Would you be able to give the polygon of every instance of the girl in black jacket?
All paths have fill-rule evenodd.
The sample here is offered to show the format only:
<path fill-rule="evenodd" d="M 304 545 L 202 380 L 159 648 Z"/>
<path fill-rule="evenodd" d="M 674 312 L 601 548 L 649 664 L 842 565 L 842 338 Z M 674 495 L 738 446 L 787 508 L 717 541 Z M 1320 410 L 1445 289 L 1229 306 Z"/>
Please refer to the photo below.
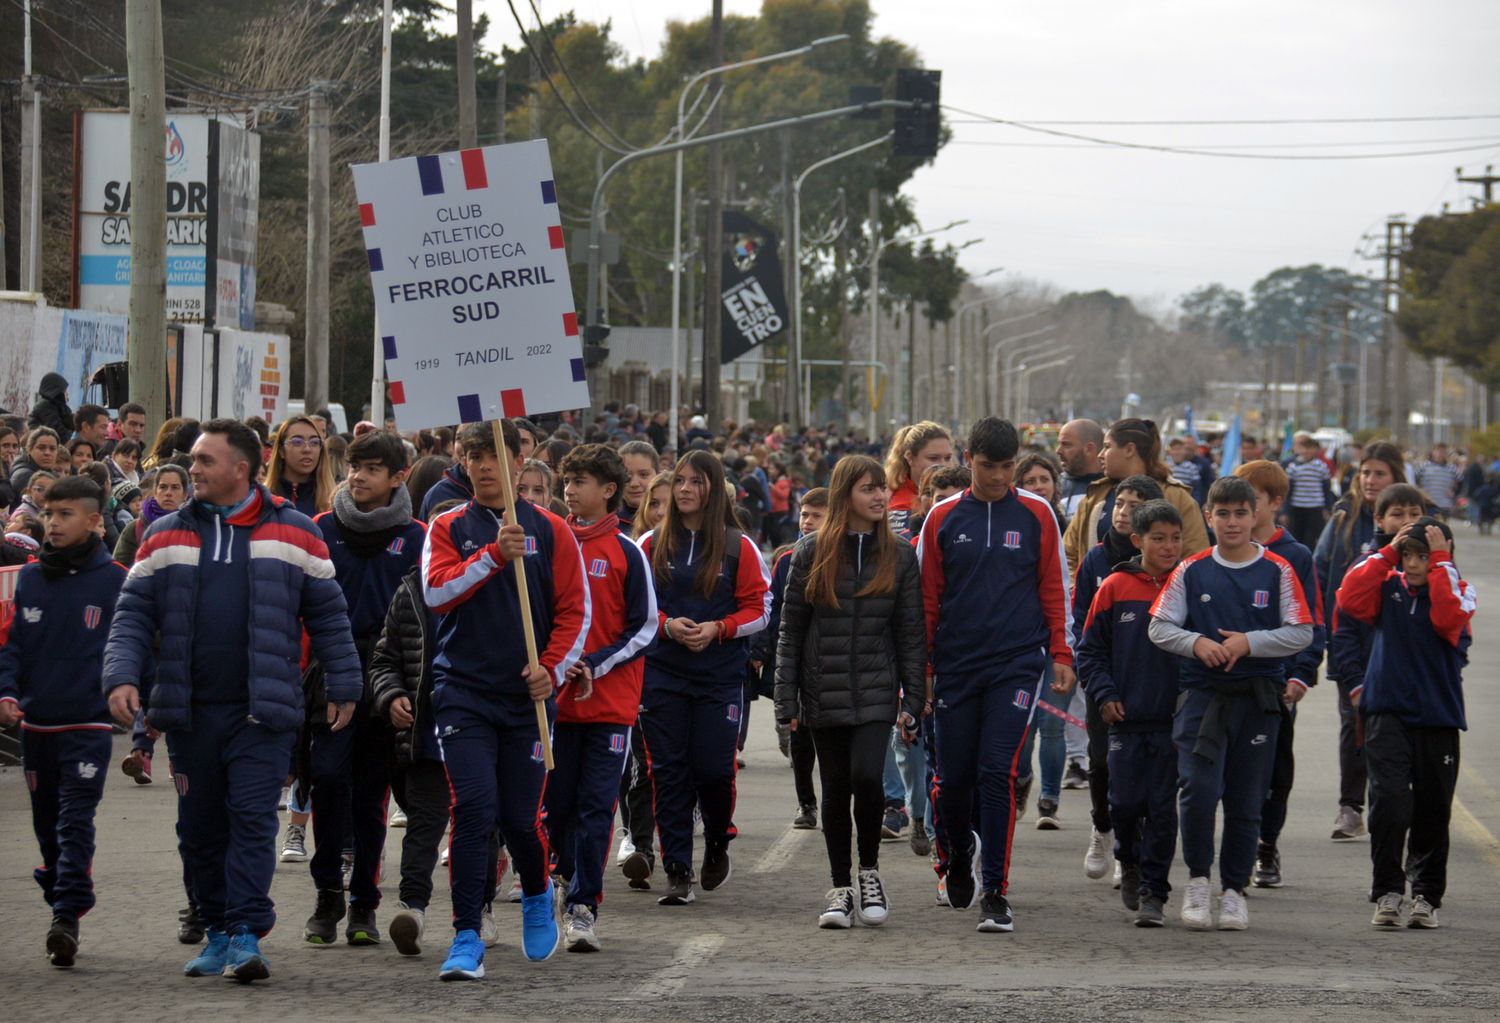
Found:
<path fill-rule="evenodd" d="M 822 819 L 833 883 L 818 924 L 825 928 L 848 928 L 856 916 L 867 925 L 880 925 L 888 916 L 888 903 L 877 868 L 884 801 L 882 774 L 891 727 L 899 721 L 904 740 L 912 741 L 925 704 L 926 626 L 915 550 L 894 535 L 885 516 L 889 494 L 881 464 L 869 457 L 850 455 L 837 462 L 829 486 L 829 515 L 817 533 L 800 541 L 791 556 L 777 648 L 775 699 L 777 719 L 792 729 L 809 728 L 816 748 L 823 793 Z M 858 839 L 858 894 L 851 878 L 851 798 Z"/>

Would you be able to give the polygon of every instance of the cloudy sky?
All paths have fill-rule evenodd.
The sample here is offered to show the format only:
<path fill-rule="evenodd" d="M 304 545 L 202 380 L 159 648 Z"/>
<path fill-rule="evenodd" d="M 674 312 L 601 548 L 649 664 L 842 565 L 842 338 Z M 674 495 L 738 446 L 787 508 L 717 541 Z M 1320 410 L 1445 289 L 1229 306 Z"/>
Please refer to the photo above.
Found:
<path fill-rule="evenodd" d="M 1073 290 L 1105 288 L 1162 304 L 1209 280 L 1243 288 L 1274 267 L 1319 262 L 1365 272 L 1375 268 L 1355 255 L 1364 234 L 1378 231 L 1389 213 L 1418 217 L 1448 202 L 1465 209 L 1472 188 L 1455 182 L 1455 168 L 1500 164 L 1500 2 L 1493 0 L 968 0 L 873 0 L 877 31 L 915 46 L 926 66 L 943 70 L 943 103 L 967 112 L 1116 141 L 1240 154 L 1240 158 L 1175 154 L 1098 145 L 990 123 L 949 109 L 955 140 L 908 184 L 923 225 L 968 218 L 952 240 L 984 239 L 964 252 L 964 265 L 975 274 L 997 267 Z M 588 21 L 612 20 L 615 38 L 634 56 L 658 53 L 667 21 L 707 15 L 710 0 L 544 0 L 546 17 L 571 9 Z M 515 46 L 520 38 L 503 0 L 476 0 L 476 10 L 490 15 L 493 37 Z M 1368 119 L 1362 123 L 1122 124 L 1127 121 L 1304 121 L 1312 119 Z M 1284 159 L 1444 150 L 1394 159 Z M 755 14 L 760 0 L 724 0 L 727 14 Z"/>

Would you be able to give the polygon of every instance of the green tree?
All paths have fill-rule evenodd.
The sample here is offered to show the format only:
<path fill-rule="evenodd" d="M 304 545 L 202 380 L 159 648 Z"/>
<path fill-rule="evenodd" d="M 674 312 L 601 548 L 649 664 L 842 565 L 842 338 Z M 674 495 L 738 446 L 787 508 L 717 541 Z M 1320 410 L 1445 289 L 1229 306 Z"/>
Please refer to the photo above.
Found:
<path fill-rule="evenodd" d="M 1424 217 L 1413 227 L 1404 259 L 1405 271 L 1397 323 L 1414 350 L 1426 356 L 1444 356 L 1468 370 L 1492 388 L 1500 384 L 1500 206 L 1494 206 L 1456 216 Z"/>

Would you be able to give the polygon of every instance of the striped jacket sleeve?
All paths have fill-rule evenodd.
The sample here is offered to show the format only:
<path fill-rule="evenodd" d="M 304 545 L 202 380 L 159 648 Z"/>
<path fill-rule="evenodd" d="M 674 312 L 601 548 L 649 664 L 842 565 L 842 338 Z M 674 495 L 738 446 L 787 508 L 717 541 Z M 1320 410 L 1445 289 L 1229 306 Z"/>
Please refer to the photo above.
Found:
<path fill-rule="evenodd" d="M 553 530 L 552 571 L 552 625 L 546 648 L 538 653 L 541 666 L 551 673 L 557 688 L 563 686 L 568 671 L 583 654 L 592 614 L 591 598 L 582 552 L 571 530 L 564 521 L 549 515 L 547 520 Z M 532 594 L 534 600 L 540 595 Z"/>
<path fill-rule="evenodd" d="M 1434 629 L 1443 640 L 1453 646 L 1458 646 L 1476 610 L 1477 605 L 1473 588 L 1460 577 L 1448 551 L 1432 551 L 1429 560 L 1428 591 L 1431 604 L 1430 621 Z"/>
<path fill-rule="evenodd" d="M 600 649 L 588 652 L 583 658 L 596 678 L 643 654 L 658 631 L 658 614 L 651 571 L 643 551 L 627 538 L 621 537 L 620 544 L 625 557 L 627 568 L 623 582 L 626 616 L 618 636 Z"/>
<path fill-rule="evenodd" d="M 741 534 L 735 593 L 736 610 L 721 620 L 722 628 L 720 641 L 748 637 L 765 629 L 769 620 L 772 600 L 770 575 L 758 548 L 747 535 Z"/>
<path fill-rule="evenodd" d="M 450 611 L 469 600 L 485 582 L 502 570 L 506 563 L 497 543 L 492 541 L 467 558 L 461 558 L 451 535 L 451 526 L 466 510 L 458 507 L 437 518 L 429 526 L 422 554 L 422 578 L 424 599 L 429 608 L 440 614 Z"/>

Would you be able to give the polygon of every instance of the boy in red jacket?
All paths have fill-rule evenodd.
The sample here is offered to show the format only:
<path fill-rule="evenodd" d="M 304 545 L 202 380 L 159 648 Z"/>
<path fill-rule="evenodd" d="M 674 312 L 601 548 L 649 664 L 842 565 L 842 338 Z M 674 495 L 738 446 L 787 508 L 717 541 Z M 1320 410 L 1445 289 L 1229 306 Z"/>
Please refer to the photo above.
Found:
<path fill-rule="evenodd" d="M 568 453 L 560 463 L 564 497 L 570 512 L 568 522 L 582 550 L 590 589 L 592 616 L 582 658 L 569 672 L 570 683 L 560 694 L 554 740 L 555 769 L 545 792 L 550 842 L 557 852 L 557 873 L 570 879 L 563 942 L 571 952 L 592 952 L 601 948 L 593 927 L 602 895 L 603 869 L 612 841 L 614 813 L 621 779 L 631 747 L 630 732 L 638 716 L 643 676 L 643 654 L 656 635 L 658 619 L 651 569 L 641 549 L 619 531 L 616 514 L 628 475 L 620 456 L 603 444 L 584 444 Z"/>

